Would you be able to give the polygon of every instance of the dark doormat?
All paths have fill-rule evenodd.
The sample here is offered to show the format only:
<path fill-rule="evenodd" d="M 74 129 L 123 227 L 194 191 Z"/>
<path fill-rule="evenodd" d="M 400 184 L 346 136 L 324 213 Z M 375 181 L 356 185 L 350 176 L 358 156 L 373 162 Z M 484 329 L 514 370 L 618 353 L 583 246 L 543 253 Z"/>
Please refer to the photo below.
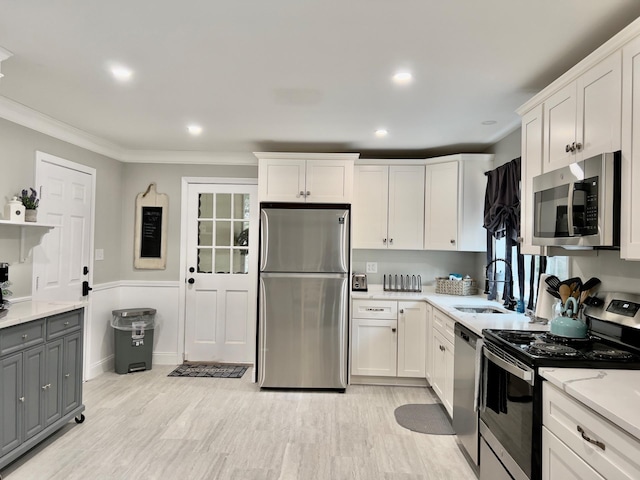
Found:
<path fill-rule="evenodd" d="M 168 376 L 181 377 L 204 377 L 227 378 L 241 378 L 249 366 L 240 365 L 222 364 L 194 363 L 186 363 L 179 366 L 171 372 Z"/>
<path fill-rule="evenodd" d="M 454 433 L 450 420 L 443 406 L 439 403 L 433 404 L 409 404 L 401 406 L 395 409 L 394 413 L 397 423 L 404 428 L 420 433 L 436 435 L 453 435 Z"/>

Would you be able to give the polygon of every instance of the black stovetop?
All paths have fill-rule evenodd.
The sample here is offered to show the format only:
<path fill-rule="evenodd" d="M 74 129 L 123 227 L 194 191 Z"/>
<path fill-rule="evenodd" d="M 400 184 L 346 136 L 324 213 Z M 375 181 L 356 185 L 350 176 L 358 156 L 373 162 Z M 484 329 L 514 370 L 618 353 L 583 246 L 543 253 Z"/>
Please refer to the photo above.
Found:
<path fill-rule="evenodd" d="M 591 334 L 587 338 L 579 339 L 553 335 L 547 332 L 541 332 L 514 330 L 499 330 L 485 329 L 483 333 L 485 343 L 496 345 L 528 366 L 533 367 L 551 366 L 585 368 L 599 368 L 640 369 L 640 349 Z"/>

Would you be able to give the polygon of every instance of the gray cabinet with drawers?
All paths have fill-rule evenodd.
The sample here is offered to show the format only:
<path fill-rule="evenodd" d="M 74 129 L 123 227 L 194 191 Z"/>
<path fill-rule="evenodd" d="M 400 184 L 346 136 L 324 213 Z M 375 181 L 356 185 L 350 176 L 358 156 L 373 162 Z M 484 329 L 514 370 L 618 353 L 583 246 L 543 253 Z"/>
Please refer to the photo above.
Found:
<path fill-rule="evenodd" d="M 35 445 L 49 436 L 73 418 L 80 424 L 84 420 L 82 398 L 82 370 L 83 308 L 0 329 L 0 468 L 6 466 Z"/>

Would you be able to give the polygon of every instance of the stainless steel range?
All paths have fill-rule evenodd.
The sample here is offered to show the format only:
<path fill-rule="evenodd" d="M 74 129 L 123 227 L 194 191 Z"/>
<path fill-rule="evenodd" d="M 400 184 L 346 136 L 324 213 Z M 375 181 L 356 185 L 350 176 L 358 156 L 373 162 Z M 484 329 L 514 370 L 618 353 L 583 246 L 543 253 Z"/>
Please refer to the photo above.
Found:
<path fill-rule="evenodd" d="M 484 361 L 485 389 L 484 408 L 480 414 L 480 480 L 508 478 L 537 480 L 541 478 L 542 458 L 542 386 L 543 378 L 538 375 L 538 368 L 551 366 L 560 367 L 613 369 L 640 369 L 640 295 L 621 293 L 603 293 L 592 301 L 585 313 L 589 329 L 589 337 L 581 339 L 562 337 L 543 332 L 503 330 L 484 330 Z"/>

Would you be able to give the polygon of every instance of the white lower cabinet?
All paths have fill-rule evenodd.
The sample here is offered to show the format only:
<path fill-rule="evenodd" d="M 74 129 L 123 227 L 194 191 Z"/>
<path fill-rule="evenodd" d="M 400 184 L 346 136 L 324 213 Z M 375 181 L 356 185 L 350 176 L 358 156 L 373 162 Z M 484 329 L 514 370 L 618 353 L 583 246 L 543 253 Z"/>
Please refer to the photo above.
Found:
<path fill-rule="evenodd" d="M 352 301 L 351 344 L 351 374 L 357 376 L 420 378 L 425 379 L 426 328 L 426 303 L 418 301 L 357 300 Z"/>
<path fill-rule="evenodd" d="M 447 315 L 434 308 L 433 313 L 432 343 L 431 347 L 432 363 L 431 386 L 442 402 L 451 418 L 453 414 L 453 393 L 454 371 L 454 345 L 455 333 L 454 331 L 455 321 Z"/>
<path fill-rule="evenodd" d="M 543 387 L 543 431 L 542 448 L 543 480 L 568 479 L 611 479 L 630 480 L 640 478 L 640 441 L 589 408 L 549 382 L 544 382 Z"/>

